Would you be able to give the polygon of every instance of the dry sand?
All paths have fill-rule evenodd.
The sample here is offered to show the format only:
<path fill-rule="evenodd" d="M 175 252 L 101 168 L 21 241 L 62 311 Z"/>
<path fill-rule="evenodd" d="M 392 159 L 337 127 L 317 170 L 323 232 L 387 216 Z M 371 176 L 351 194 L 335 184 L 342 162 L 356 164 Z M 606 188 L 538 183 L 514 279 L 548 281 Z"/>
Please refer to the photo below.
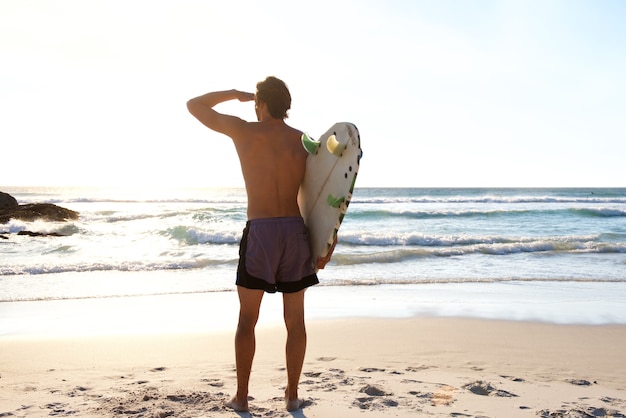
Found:
<path fill-rule="evenodd" d="M 309 343 L 299 393 L 307 401 L 302 409 L 291 413 L 284 410 L 284 330 L 275 326 L 261 326 L 257 333 L 257 350 L 251 382 L 250 413 L 236 413 L 223 406 L 235 389 L 233 333 L 175 334 L 133 336 L 45 337 L 0 336 L 0 417 L 72 416 L 177 417 L 247 416 L 252 417 L 415 417 L 426 416 L 467 417 L 624 417 L 626 413 L 626 326 L 574 326 L 521 322 L 441 318 L 415 318 L 411 319 L 368 319 L 317 321 L 309 323 Z"/>

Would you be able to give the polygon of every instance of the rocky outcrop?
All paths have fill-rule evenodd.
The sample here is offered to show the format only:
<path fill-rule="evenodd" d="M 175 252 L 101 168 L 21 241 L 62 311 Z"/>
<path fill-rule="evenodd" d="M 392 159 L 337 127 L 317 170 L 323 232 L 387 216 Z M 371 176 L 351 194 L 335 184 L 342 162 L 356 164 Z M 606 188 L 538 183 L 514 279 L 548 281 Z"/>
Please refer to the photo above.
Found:
<path fill-rule="evenodd" d="M 47 221 L 66 221 L 72 219 L 78 219 L 78 212 L 55 205 L 51 203 L 33 203 L 26 205 L 17 205 L 16 207 L 5 209 L 0 209 L 0 223 L 6 223 L 13 219 L 17 219 L 30 222 L 40 219 Z"/>
<path fill-rule="evenodd" d="M 0 192 L 0 224 L 8 223 L 12 218 L 29 222 L 38 220 L 64 222 L 70 220 L 76 220 L 79 216 L 78 212 L 52 204 L 46 203 L 39 203 L 19 205 L 14 197 L 6 193 Z M 62 236 L 61 234 L 53 233 L 45 233 L 26 231 L 20 231 L 17 235 L 40 236 Z M 8 239 L 6 232 L 0 233 L 0 239 Z"/>
<path fill-rule="evenodd" d="M 46 233 L 27 231 L 20 231 L 16 234 L 19 235 L 24 235 L 34 237 L 48 236 L 52 236 L 56 237 L 65 236 L 65 235 L 53 232 L 54 233 Z"/>
<path fill-rule="evenodd" d="M 11 219 L 17 219 L 25 221 L 45 220 L 46 221 L 65 221 L 78 219 L 78 212 L 73 211 L 53 204 L 45 203 L 37 203 L 31 204 L 19 205 L 15 207 L 6 209 L 0 209 L 0 223 L 6 223 Z"/>
<path fill-rule="evenodd" d="M 17 201 L 14 197 L 9 194 L 2 192 L 0 192 L 0 210 L 13 208 L 18 206 L 18 202 Z"/>

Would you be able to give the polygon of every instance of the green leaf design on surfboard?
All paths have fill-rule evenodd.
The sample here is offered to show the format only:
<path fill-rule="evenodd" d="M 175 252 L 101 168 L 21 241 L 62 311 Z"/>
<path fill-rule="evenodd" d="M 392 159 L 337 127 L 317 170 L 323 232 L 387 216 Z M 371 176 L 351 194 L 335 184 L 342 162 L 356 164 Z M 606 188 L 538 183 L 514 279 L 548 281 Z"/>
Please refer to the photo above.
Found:
<path fill-rule="evenodd" d="M 328 205 L 334 208 L 339 208 L 341 204 L 345 201 L 345 197 L 335 197 L 330 194 L 327 197 L 327 201 Z"/>

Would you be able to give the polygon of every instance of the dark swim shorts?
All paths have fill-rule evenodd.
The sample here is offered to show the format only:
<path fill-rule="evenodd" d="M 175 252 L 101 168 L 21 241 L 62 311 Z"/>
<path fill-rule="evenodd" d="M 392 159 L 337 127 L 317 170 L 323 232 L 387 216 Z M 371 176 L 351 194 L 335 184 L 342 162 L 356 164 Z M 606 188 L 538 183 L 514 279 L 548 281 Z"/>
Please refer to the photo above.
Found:
<path fill-rule="evenodd" d="M 287 293 L 297 292 L 319 282 L 312 265 L 309 232 L 301 217 L 282 217 L 274 218 L 255 219 L 247 222 L 240 245 L 239 254 L 240 258 L 238 267 L 236 284 L 251 289 L 260 289 L 270 293 L 280 292 Z"/>

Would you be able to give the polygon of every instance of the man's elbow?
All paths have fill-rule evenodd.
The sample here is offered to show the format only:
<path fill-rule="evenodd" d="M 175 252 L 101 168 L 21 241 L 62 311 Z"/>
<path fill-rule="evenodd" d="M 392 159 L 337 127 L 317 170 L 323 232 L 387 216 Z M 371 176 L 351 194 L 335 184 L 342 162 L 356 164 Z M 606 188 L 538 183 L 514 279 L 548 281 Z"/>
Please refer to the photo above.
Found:
<path fill-rule="evenodd" d="M 190 99 L 187 103 L 187 108 L 190 114 L 205 125 L 209 126 L 208 116 L 206 107 L 196 98 Z"/>
<path fill-rule="evenodd" d="M 190 113 L 195 116 L 196 116 L 198 109 L 198 102 L 195 98 L 187 101 L 187 108 Z"/>
<path fill-rule="evenodd" d="M 208 107 L 197 98 L 193 98 L 187 102 L 187 108 L 191 115 L 195 117 L 199 121 L 203 124 L 211 129 L 216 129 L 216 114 L 212 109 Z"/>

